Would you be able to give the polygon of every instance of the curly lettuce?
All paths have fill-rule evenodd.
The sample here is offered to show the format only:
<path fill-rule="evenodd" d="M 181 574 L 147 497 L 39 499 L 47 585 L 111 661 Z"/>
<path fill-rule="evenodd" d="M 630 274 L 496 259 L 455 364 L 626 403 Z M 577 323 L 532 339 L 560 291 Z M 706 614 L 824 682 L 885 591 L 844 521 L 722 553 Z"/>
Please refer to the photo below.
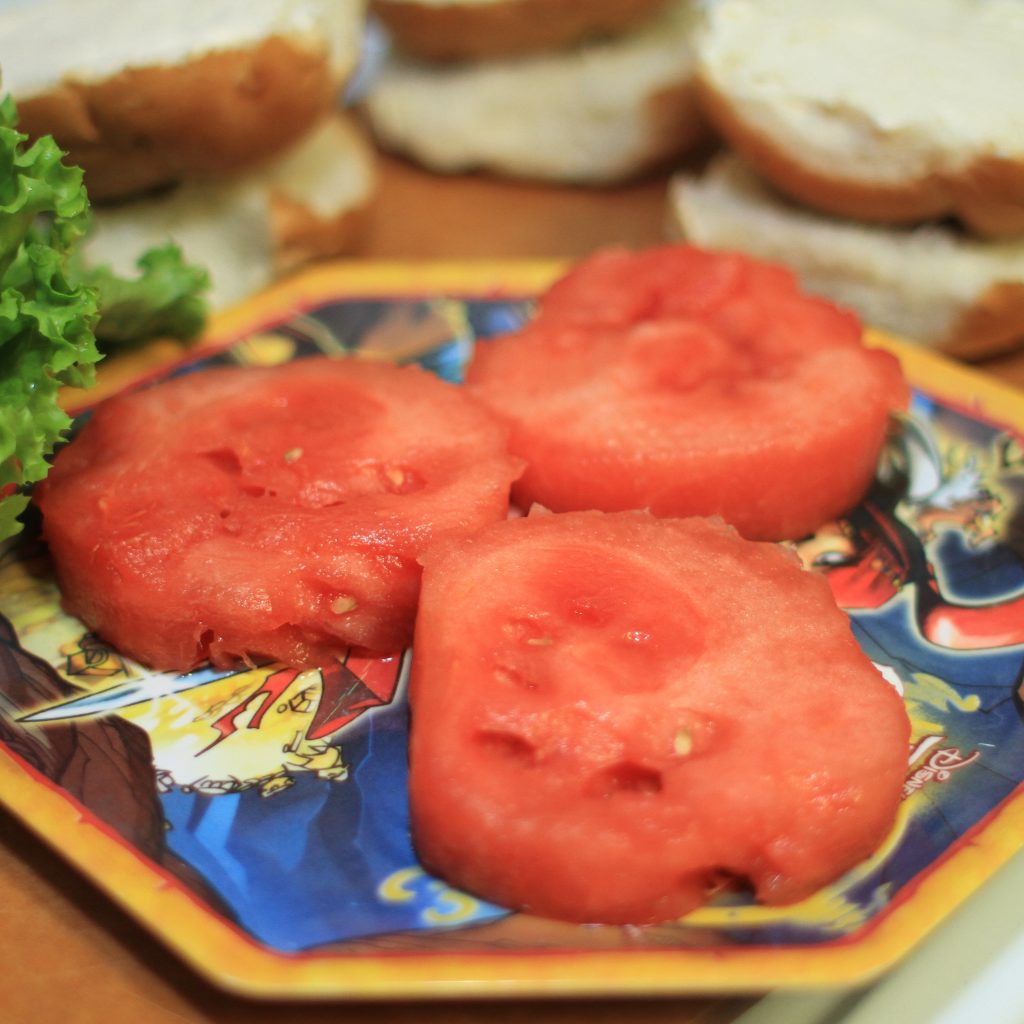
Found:
<path fill-rule="evenodd" d="M 209 307 L 203 295 L 210 287 L 210 279 L 206 269 L 185 263 L 179 246 L 170 243 L 147 250 L 136 262 L 138 276 L 131 279 L 118 276 L 107 266 L 82 267 L 75 261 L 72 273 L 98 293 L 100 317 L 95 330 L 102 351 L 113 351 L 115 347 L 134 345 L 156 337 L 168 337 L 186 341 L 195 339 L 205 327 Z"/>
<path fill-rule="evenodd" d="M 132 279 L 121 278 L 106 267 L 86 267 L 76 247 L 89 230 L 92 215 L 81 169 L 63 164 L 63 153 L 49 135 L 27 146 L 28 137 L 17 130 L 17 111 L 10 96 L 0 101 L 0 541 L 20 531 L 19 517 L 28 504 L 30 487 L 48 473 L 50 456 L 72 423 L 57 401 L 62 386 L 85 388 L 95 383 L 95 366 L 105 351 L 157 337 L 195 339 L 205 325 L 207 306 L 202 294 L 210 285 L 206 271 L 185 263 L 179 249 L 172 244 L 150 250 L 137 260 L 138 276 Z"/>
<path fill-rule="evenodd" d="M 94 380 L 94 366 L 100 358 L 94 331 L 99 317 L 97 292 L 67 273 L 68 255 L 89 226 L 89 203 L 80 169 L 63 165 L 62 153 L 51 138 L 45 136 L 26 148 L 27 137 L 18 131 L 15 106 L 9 97 L 0 102 L 0 540 L 13 535 L 21 529 L 17 518 L 28 503 L 27 487 L 46 476 L 52 451 L 71 423 L 57 402 L 61 386 L 88 387 Z"/>

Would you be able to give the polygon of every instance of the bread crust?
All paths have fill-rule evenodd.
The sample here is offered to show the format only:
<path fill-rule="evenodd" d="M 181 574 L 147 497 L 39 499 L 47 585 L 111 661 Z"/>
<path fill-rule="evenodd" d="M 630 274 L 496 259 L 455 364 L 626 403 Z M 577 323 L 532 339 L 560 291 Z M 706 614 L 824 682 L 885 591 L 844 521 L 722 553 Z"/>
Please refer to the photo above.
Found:
<path fill-rule="evenodd" d="M 701 174 L 677 173 L 669 185 L 668 236 L 710 248 L 745 251 L 756 258 L 788 264 L 808 291 L 855 310 L 865 323 L 959 358 L 973 361 L 1004 353 L 1024 344 L 1024 246 L 1019 242 L 980 241 L 949 225 L 889 228 L 833 218 L 782 199 L 734 155 L 722 153 Z"/>
<path fill-rule="evenodd" d="M 837 157 L 836 174 L 827 174 L 801 161 L 799 154 L 784 147 L 741 115 L 729 98 L 698 72 L 695 87 L 703 113 L 718 133 L 766 179 L 782 192 L 799 201 L 830 214 L 878 224 L 905 225 L 955 215 L 970 230 L 983 237 L 1002 238 L 1024 235 L 1024 161 L 987 156 L 980 157 L 955 174 L 934 173 L 890 185 L 856 180 L 843 176 L 841 160 Z"/>
<path fill-rule="evenodd" d="M 1024 282 L 1000 282 L 993 285 L 969 308 L 963 313 L 954 327 L 948 340 L 940 346 L 946 353 L 968 360 L 977 360 L 1003 354 L 1020 347 L 1024 339 Z"/>
<path fill-rule="evenodd" d="M 976 160 L 959 176 L 948 179 L 948 184 L 955 201 L 952 211 L 976 233 L 988 237 L 1018 237 L 1024 234 L 1024 158 L 1017 160 L 991 156 L 985 156 Z"/>
<path fill-rule="evenodd" d="M 32 137 L 50 133 L 67 152 L 69 161 L 83 167 L 90 196 L 99 201 L 123 198 L 195 175 L 224 175 L 248 168 L 294 144 L 333 105 L 341 83 L 325 51 L 284 36 L 272 36 L 251 47 L 213 51 L 175 66 L 128 68 L 98 82 L 67 79 L 48 92 L 18 100 L 21 126 Z"/>
<path fill-rule="evenodd" d="M 370 8 L 388 29 L 398 47 L 410 55 L 425 60 L 441 61 L 482 59 L 520 55 L 573 45 L 592 35 L 617 35 L 633 27 L 665 6 L 666 0 L 499 0 L 495 2 L 471 4 L 447 3 L 423 3 L 416 0 L 372 0 Z"/>
<path fill-rule="evenodd" d="M 340 257 L 357 252 L 370 221 L 378 190 L 377 157 L 372 145 L 354 118 L 337 112 L 332 117 L 349 150 L 345 158 L 354 165 L 359 165 L 363 168 L 364 188 L 358 195 L 353 195 L 344 207 L 330 213 L 320 211 L 287 191 L 287 183 L 277 184 L 272 181 L 269 190 L 269 221 L 273 246 L 272 261 L 274 275 L 283 275 L 315 260 Z"/>
<path fill-rule="evenodd" d="M 638 154 L 632 165 L 619 180 L 630 180 L 645 174 L 671 168 L 684 156 L 699 161 L 702 150 L 713 146 L 713 137 L 699 107 L 692 81 L 686 79 L 662 88 L 650 94 L 644 101 L 643 120 L 649 130 L 646 150 Z"/>
<path fill-rule="evenodd" d="M 315 217 L 305 206 L 277 191 L 271 194 L 271 231 L 275 245 L 273 256 L 275 275 L 284 275 L 312 261 L 343 256 L 357 250 L 369 222 L 373 198 L 367 195 L 360 204 L 331 218 Z"/>

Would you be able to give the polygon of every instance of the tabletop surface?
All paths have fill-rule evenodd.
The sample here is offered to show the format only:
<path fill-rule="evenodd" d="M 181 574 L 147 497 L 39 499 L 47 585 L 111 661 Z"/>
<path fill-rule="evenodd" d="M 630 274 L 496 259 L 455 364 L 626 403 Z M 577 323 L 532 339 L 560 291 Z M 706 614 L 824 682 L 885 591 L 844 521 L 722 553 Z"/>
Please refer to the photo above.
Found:
<path fill-rule="evenodd" d="M 643 1024 L 734 1021 L 756 1001 L 749 998 L 692 998 L 589 1002 L 576 1000 L 437 1003 L 317 1004 L 259 1003 L 225 994 L 195 975 L 10 815 L 0 809 L 0 930 L 6 959 L 0 1017 L 4 1024 L 67 1022 L 230 1022 L 327 1021 L 407 1022 L 438 1019 L 456 1024 L 534 1022 Z M 609 243 L 637 247 L 665 241 L 666 180 L 663 176 L 612 189 L 575 189 L 508 182 L 482 176 L 438 178 L 394 160 L 382 159 L 380 191 L 357 256 L 379 260 L 576 258 Z M 983 369 L 1004 380 L 1024 387 L 1023 351 L 985 364 Z"/>

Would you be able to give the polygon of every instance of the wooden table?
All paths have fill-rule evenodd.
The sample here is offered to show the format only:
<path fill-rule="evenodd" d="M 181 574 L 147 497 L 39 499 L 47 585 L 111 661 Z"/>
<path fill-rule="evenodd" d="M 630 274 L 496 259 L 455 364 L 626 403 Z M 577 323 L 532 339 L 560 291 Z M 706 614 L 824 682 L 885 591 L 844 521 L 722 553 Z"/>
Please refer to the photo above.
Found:
<path fill-rule="evenodd" d="M 381 259 L 441 259 L 580 258 L 600 246 L 614 244 L 636 247 L 664 242 L 669 235 L 665 176 L 654 176 L 642 182 L 612 189 L 592 190 L 560 188 L 500 180 L 484 176 L 442 178 L 427 174 L 396 160 L 382 161 L 382 197 L 368 227 L 360 255 Z M 1017 352 L 981 363 L 985 372 L 1024 388 L 1024 344 Z"/>
<path fill-rule="evenodd" d="M 437 1019 L 459 1024 L 575 1024 L 659 1024 L 663 1022 L 713 1024 L 735 1020 L 753 1000 L 694 998 L 589 1002 L 579 1000 L 444 1004 L 305 1004 L 257 1003 L 224 994 L 196 976 L 6 812 L 0 811 L 0 926 L 5 957 L 4 990 L 0 998 L 0 1020 L 5 1024 L 169 1022 L 361 1022 L 400 1024 Z M 379 205 L 367 228 L 360 257 L 409 260 L 538 257 L 574 258 L 605 244 L 647 245 L 664 239 L 665 179 L 656 177 L 627 187 L 601 191 L 563 189 L 497 181 L 482 177 L 438 179 L 396 161 L 384 161 Z M 1024 385 L 1023 352 L 986 366 L 1001 378 Z"/>

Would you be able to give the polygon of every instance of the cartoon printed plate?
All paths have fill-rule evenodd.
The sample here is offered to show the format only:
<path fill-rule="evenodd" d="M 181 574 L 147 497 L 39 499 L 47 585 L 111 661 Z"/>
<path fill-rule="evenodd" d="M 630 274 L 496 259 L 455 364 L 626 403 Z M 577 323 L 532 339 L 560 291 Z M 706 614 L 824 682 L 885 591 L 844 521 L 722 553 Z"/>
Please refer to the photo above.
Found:
<path fill-rule="evenodd" d="M 254 995 L 414 996 L 719 992 L 862 981 L 893 964 L 1017 851 L 1024 833 L 1024 721 L 1019 690 L 1024 659 L 1024 397 L 918 349 L 878 338 L 899 353 L 916 388 L 914 405 L 868 501 L 799 546 L 806 562 L 827 575 L 866 652 L 905 696 L 913 727 L 901 815 L 892 836 L 871 860 L 801 905 L 767 909 L 734 894 L 671 925 L 643 929 L 564 925 L 486 905 L 427 876 L 417 864 L 409 839 L 406 800 L 406 658 L 357 659 L 301 673 L 273 664 L 233 673 L 198 670 L 184 677 L 146 673 L 61 612 L 44 550 L 31 529 L 0 554 L 0 799 L 184 958 L 219 984 Z M 217 320 L 202 348 L 154 374 L 196 372 L 221 363 L 267 364 L 317 353 L 362 353 L 420 362 L 456 380 L 474 344 L 519 324 L 554 265 L 477 265 L 334 266 L 307 273 Z M 125 362 L 103 384 L 108 392 L 139 372 Z"/>

